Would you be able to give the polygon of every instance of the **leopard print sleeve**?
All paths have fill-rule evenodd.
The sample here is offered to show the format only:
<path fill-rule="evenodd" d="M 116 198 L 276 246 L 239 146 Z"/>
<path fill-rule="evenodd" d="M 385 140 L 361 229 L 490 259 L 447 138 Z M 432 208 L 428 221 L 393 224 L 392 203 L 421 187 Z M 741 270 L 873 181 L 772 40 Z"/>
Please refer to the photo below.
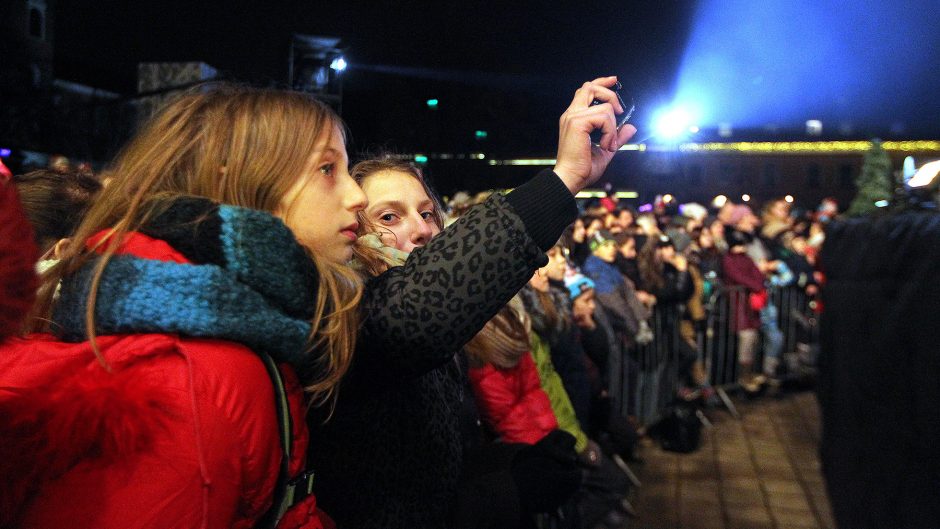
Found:
<path fill-rule="evenodd" d="M 422 248 L 415 250 L 403 266 L 393 268 L 369 281 L 362 304 L 364 319 L 357 349 L 358 362 L 413 375 L 420 375 L 450 360 L 454 353 L 480 330 L 486 322 L 524 286 L 536 268 L 545 265 L 546 241 L 554 241 L 576 213 L 571 195 L 551 195 L 557 188 L 536 185 L 526 189 L 518 188 L 513 194 L 522 193 L 522 197 L 507 197 L 495 195 L 463 217 Z M 541 207 L 539 212 L 526 208 L 526 194 L 543 193 L 542 206 L 553 198 L 570 209 Z"/>

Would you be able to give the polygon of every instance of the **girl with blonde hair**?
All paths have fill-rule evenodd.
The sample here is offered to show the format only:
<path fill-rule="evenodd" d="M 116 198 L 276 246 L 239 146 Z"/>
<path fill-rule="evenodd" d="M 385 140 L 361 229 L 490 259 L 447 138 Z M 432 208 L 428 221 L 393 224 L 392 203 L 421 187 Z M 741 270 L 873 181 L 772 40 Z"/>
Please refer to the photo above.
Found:
<path fill-rule="evenodd" d="M 275 495 L 277 481 L 297 477 L 303 469 L 308 436 L 304 421 L 304 389 L 313 403 L 334 403 L 339 381 L 351 365 L 361 292 L 359 279 L 339 264 L 351 256 L 357 214 L 366 199 L 345 170 L 344 134 L 339 118 L 325 105 L 302 93 L 215 85 L 181 96 L 146 123 L 107 171 L 111 181 L 84 216 L 57 264 L 45 274 L 30 330 L 50 332 L 7 342 L 0 350 L 0 438 L 0 525 L 7 527 L 250 527 L 282 521 L 292 527 L 319 528 L 326 522 L 312 495 L 296 494 L 297 509 Z M 278 423 L 292 425 L 292 446 L 282 446 Z M 61 295 L 54 301 L 52 294 L 61 281 Z M 271 381 L 284 385 L 277 393 Z"/>

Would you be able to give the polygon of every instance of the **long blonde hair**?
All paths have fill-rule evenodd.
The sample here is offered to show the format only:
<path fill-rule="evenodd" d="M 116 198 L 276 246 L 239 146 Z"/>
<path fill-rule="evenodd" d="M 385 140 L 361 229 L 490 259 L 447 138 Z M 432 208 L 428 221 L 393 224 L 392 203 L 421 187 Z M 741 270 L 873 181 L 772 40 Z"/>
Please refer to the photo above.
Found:
<path fill-rule="evenodd" d="M 222 203 L 275 213 L 288 190 L 304 170 L 318 141 L 342 121 L 327 106 L 306 94 L 270 89 L 257 89 L 223 84 L 199 87 L 174 100 L 147 122 L 117 157 L 104 176 L 111 180 L 81 221 L 59 264 L 45 274 L 30 330 L 40 330 L 53 305 L 53 294 L 60 279 L 75 272 L 85 263 L 100 253 L 91 286 L 85 317 L 89 341 L 103 366 L 108 368 L 96 344 L 94 314 L 98 287 L 105 267 L 128 232 L 135 231 L 160 212 L 160 204 L 176 196 L 198 196 Z M 306 387 L 317 404 L 333 400 L 338 384 L 351 363 L 358 323 L 357 307 L 363 290 L 358 277 L 344 266 L 321 259 L 307 249 L 319 272 L 319 282 L 308 350 L 317 350 L 321 376 Z M 109 228 L 111 234 L 92 248 L 85 247 L 89 237 Z"/>

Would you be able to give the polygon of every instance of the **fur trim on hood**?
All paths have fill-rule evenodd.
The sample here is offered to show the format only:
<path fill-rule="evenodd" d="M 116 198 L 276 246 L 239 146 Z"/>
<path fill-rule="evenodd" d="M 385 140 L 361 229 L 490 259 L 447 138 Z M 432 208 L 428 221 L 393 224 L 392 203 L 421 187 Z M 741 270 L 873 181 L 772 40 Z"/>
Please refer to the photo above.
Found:
<path fill-rule="evenodd" d="M 14 525 L 30 496 L 46 482 L 60 477 L 80 462 L 95 465 L 106 465 L 110 462 L 149 449 L 158 433 L 174 414 L 170 403 L 177 401 L 155 379 L 140 376 L 140 369 L 134 366 L 108 372 L 99 365 L 94 364 L 42 386 L 20 391 L 13 397 L 0 400 L 0 494 L 0 528 Z M 0 392 L 10 391 L 0 387 Z"/>

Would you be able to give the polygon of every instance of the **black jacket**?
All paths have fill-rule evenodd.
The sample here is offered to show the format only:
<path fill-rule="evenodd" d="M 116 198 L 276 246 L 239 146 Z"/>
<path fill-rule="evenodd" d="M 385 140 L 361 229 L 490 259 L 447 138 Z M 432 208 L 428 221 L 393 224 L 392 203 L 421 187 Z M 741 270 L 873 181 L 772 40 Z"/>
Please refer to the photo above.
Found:
<path fill-rule="evenodd" d="M 321 507 L 343 528 L 447 528 L 449 511 L 453 508 L 462 456 L 459 419 L 463 390 L 455 354 L 528 281 L 535 269 L 547 262 L 545 254 L 578 212 L 570 192 L 551 171 L 546 171 L 506 196 L 494 195 L 410 256 L 406 263 L 368 281 L 362 304 L 363 322 L 353 365 L 342 384 L 334 414 L 326 423 L 326 410 L 315 410 L 311 415 L 310 461 L 317 475 L 315 489 Z"/>
<path fill-rule="evenodd" d="M 865 529 L 887 527 L 907 529 L 940 527 L 940 504 L 936 501 L 940 485 L 940 368 L 940 215 L 933 213 L 907 213 L 877 220 L 859 219 L 834 223 L 828 229 L 819 260 L 827 277 L 822 293 L 825 308 L 821 319 L 819 401 L 822 412 L 821 460 L 835 519 L 839 527 Z"/>

